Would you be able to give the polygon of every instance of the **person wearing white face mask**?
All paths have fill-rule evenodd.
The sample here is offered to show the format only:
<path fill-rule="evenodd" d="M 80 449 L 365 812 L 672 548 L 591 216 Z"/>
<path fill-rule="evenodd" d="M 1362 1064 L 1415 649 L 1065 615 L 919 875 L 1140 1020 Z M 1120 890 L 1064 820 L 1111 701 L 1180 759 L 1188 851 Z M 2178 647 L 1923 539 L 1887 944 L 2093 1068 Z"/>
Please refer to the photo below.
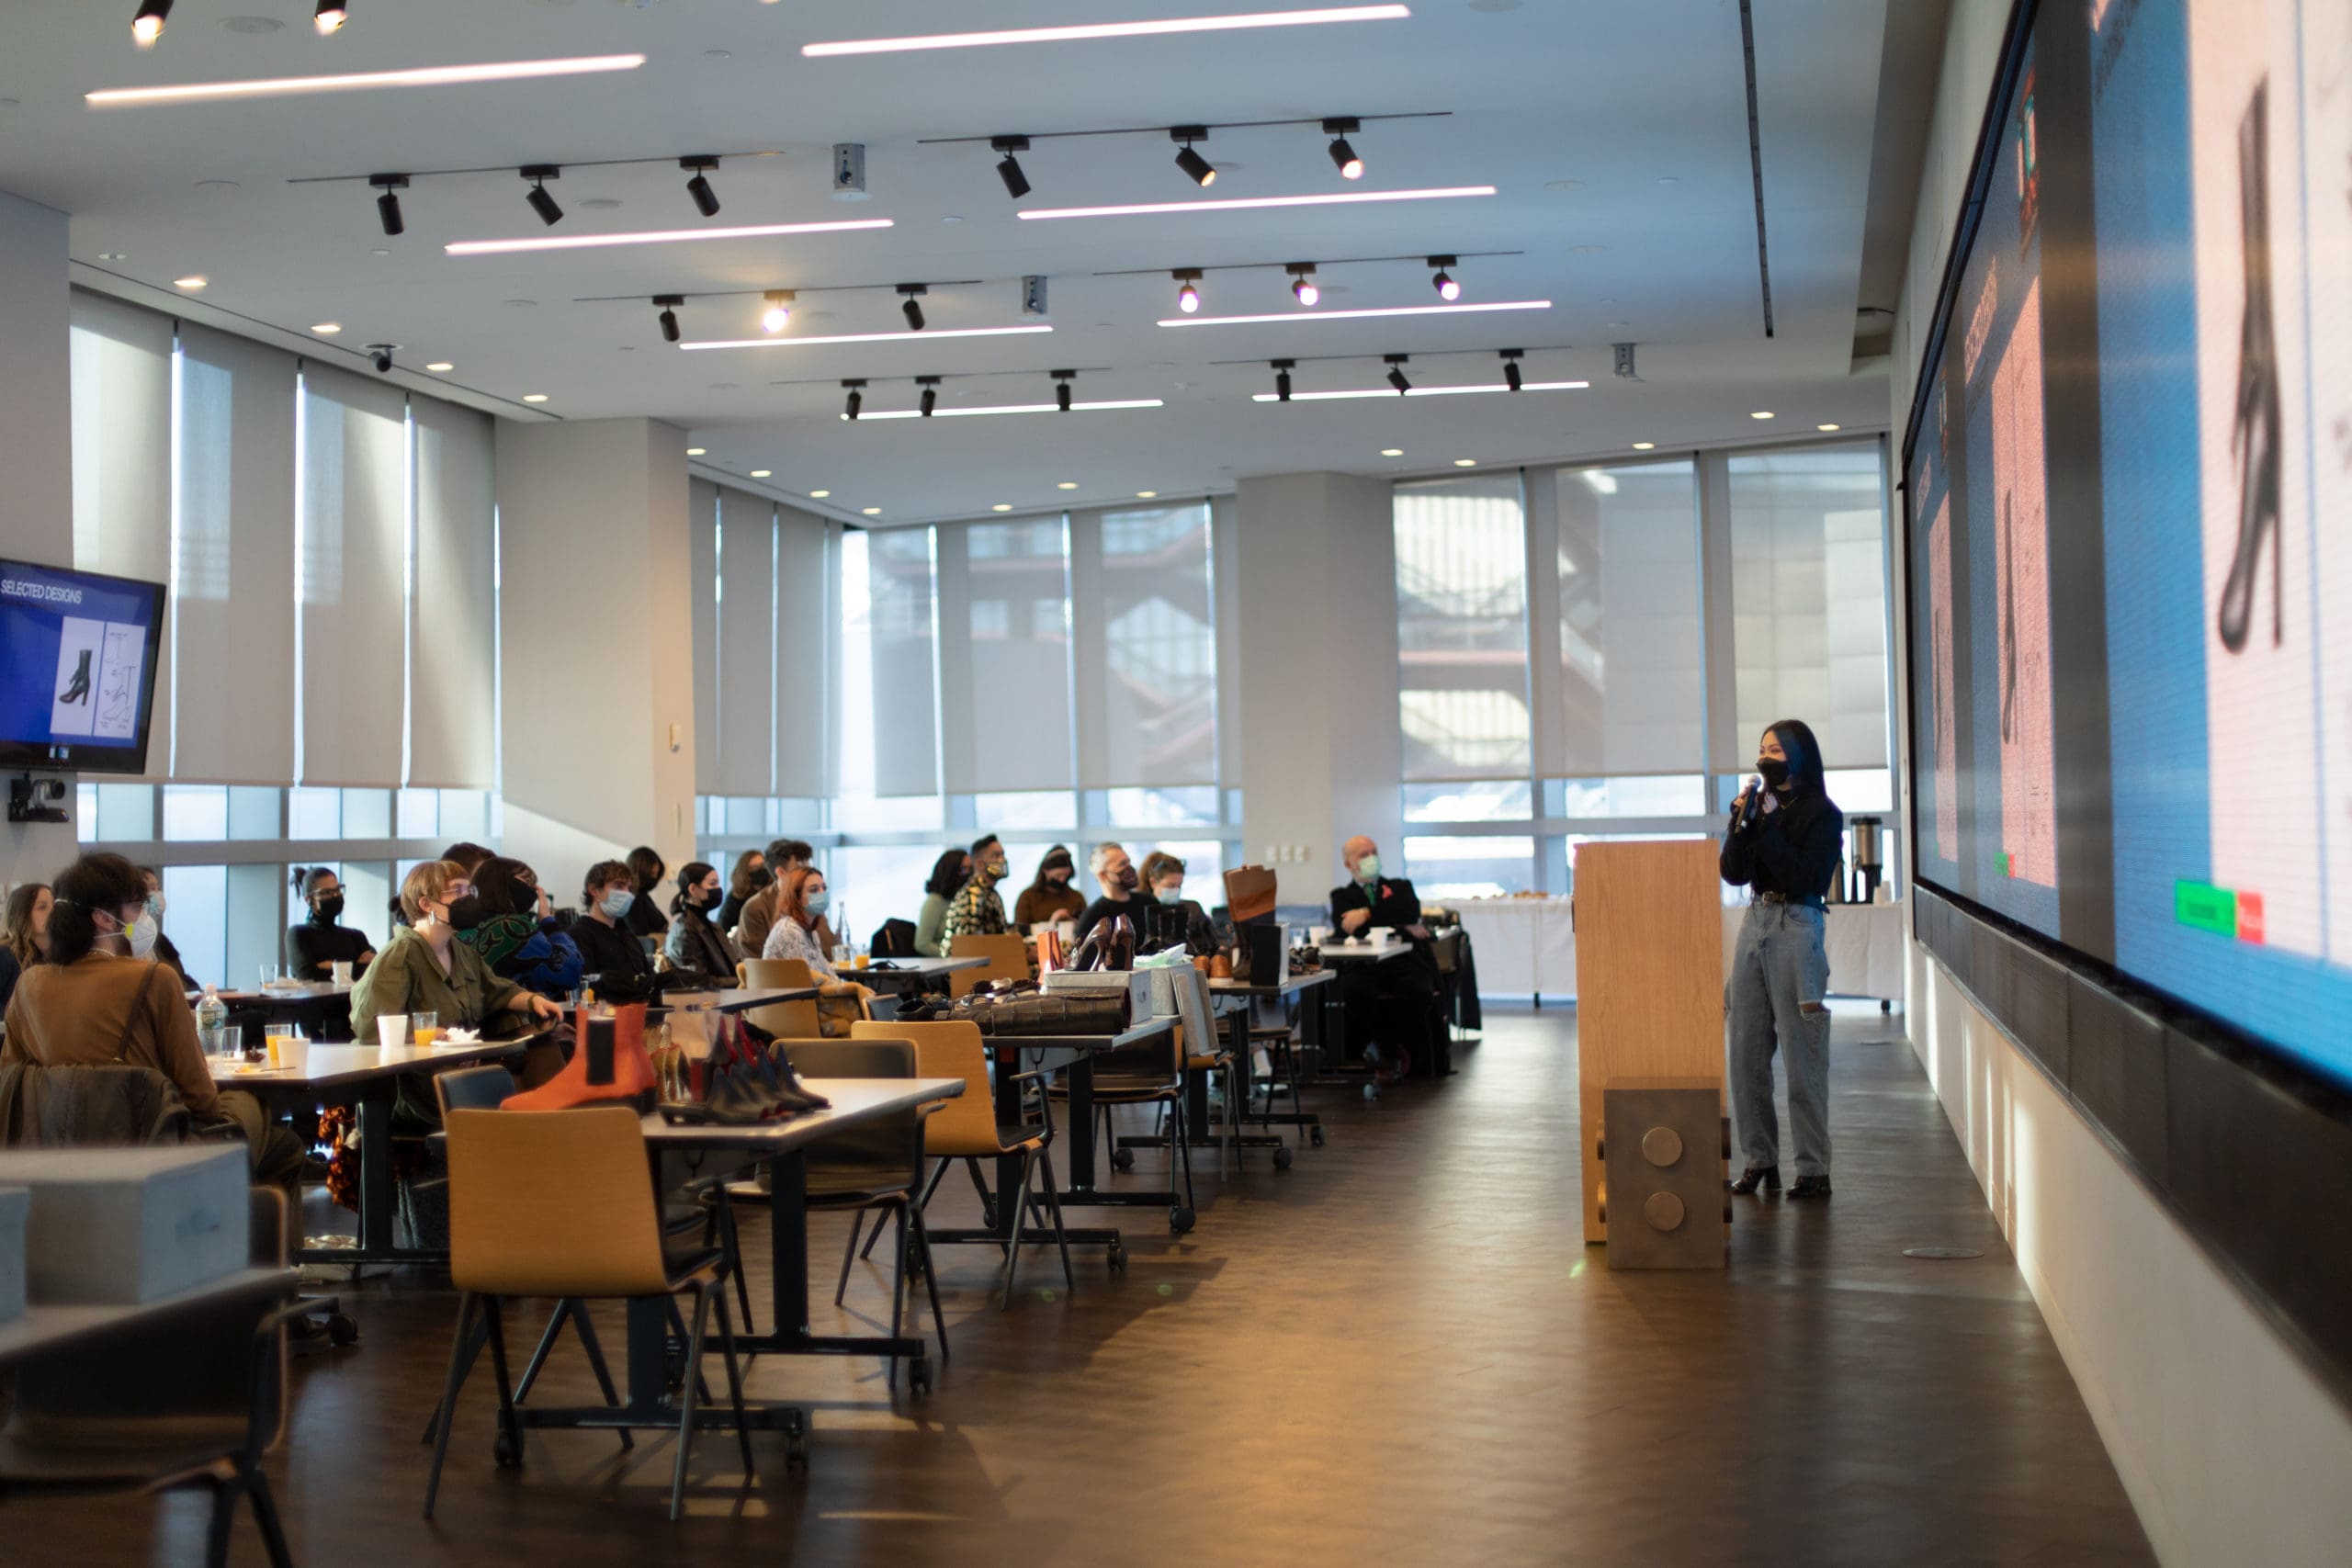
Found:
<path fill-rule="evenodd" d="M 820 979 L 839 979 L 838 972 L 824 952 L 818 933 L 830 906 L 830 890 L 822 871 L 803 865 L 786 872 L 777 885 L 781 891 L 777 905 L 777 916 L 760 955 L 767 959 L 796 958 L 808 963 L 813 974 Z"/>
<path fill-rule="evenodd" d="M 586 984 L 600 988 L 616 985 L 631 997 L 641 998 L 652 979 L 652 963 L 638 932 L 629 927 L 628 916 L 639 895 L 637 874 L 626 863 L 616 860 L 599 863 L 590 868 L 583 881 L 582 912 L 572 919 L 568 931 L 582 955 Z"/>
<path fill-rule="evenodd" d="M 1413 951 L 1377 963 L 1348 964 L 1340 973 L 1349 1036 L 1384 1081 L 1419 1067 L 1430 1077 L 1451 1075 L 1450 1034 L 1436 1018 L 1439 976 L 1418 896 L 1409 879 L 1385 874 L 1374 840 L 1357 835 L 1342 847 L 1350 880 L 1331 891 L 1331 922 L 1340 935 L 1349 939 L 1385 929 L 1413 943 Z"/>
<path fill-rule="evenodd" d="M 1188 872 L 1184 862 L 1170 854 L 1156 850 L 1146 856 L 1141 872 L 1142 885 L 1149 890 L 1155 906 L 1177 911 L 1176 916 L 1146 915 L 1143 929 L 1166 935 L 1169 942 L 1173 940 L 1159 922 L 1166 919 L 1171 926 L 1181 919 L 1186 950 L 1196 956 L 1215 953 L 1219 948 L 1214 926 L 1198 902 L 1183 898 L 1182 888 Z"/>
<path fill-rule="evenodd" d="M 164 894 L 161 874 L 154 867 L 138 867 L 146 889 L 146 906 L 156 925 L 153 956 L 175 972 L 184 993 L 198 987 L 188 976 L 179 952 L 168 937 L 162 932 L 160 924 L 165 911 L 167 901 Z"/>

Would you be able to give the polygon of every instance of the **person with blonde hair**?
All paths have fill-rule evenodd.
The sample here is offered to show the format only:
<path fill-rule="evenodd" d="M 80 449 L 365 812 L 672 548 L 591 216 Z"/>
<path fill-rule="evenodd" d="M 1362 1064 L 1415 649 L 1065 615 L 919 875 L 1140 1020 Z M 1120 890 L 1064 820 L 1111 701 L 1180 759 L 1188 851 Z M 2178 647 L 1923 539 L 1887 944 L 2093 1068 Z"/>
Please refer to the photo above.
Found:
<path fill-rule="evenodd" d="M 363 1043 L 376 1043 L 378 1016 L 430 1010 L 443 1026 L 475 1029 L 511 1014 L 525 1022 L 556 1022 L 561 1015 L 556 1004 L 496 974 L 478 951 L 458 937 L 482 924 L 484 910 L 466 871 L 454 862 L 428 860 L 410 870 L 400 891 L 404 924 L 355 985 L 349 1000 L 355 1036 Z"/>
<path fill-rule="evenodd" d="M 46 960 L 49 943 L 48 928 L 53 899 L 48 884 L 28 881 L 11 890 L 6 903 L 5 917 L 0 917 L 0 1014 L 4 1011 L 22 971 Z"/>

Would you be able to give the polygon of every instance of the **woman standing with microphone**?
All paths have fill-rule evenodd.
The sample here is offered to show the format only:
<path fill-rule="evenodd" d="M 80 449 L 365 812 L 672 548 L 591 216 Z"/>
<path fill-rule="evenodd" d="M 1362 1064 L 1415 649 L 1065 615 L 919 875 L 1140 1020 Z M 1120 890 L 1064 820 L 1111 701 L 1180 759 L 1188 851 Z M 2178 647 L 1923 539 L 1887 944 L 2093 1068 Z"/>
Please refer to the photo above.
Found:
<path fill-rule="evenodd" d="M 1756 774 L 1733 805 L 1719 858 L 1724 882 L 1751 887 L 1754 897 L 1740 927 L 1727 985 L 1731 1093 L 1747 1168 L 1731 1190 L 1740 1194 L 1780 1190 L 1779 1128 L 1773 1100 L 1772 1057 L 1784 1046 L 1798 1178 L 1787 1195 L 1795 1200 L 1830 1197 L 1827 1075 L 1830 1019 L 1826 1001 L 1825 896 L 1837 871 L 1842 841 L 1843 814 L 1825 793 L 1819 743 L 1803 721 L 1782 719 L 1763 732 Z"/>

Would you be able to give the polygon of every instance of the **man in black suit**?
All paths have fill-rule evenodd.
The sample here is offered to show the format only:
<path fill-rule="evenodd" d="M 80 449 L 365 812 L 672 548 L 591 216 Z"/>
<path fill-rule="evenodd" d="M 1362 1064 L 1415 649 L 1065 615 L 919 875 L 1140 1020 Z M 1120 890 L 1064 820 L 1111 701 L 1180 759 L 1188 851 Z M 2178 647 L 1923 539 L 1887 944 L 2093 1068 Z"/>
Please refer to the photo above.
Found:
<path fill-rule="evenodd" d="M 1415 1069 L 1438 1077 L 1451 1074 L 1450 1040 L 1442 1027 L 1432 1028 L 1438 1010 L 1439 975 L 1419 898 L 1409 880 L 1383 874 L 1374 842 L 1360 835 L 1342 847 L 1350 879 L 1331 891 L 1330 908 L 1335 938 L 1354 936 L 1371 928 L 1388 928 L 1412 945 L 1409 953 L 1376 961 L 1340 961 L 1340 983 L 1351 1051 L 1361 1050 L 1384 1082 Z"/>

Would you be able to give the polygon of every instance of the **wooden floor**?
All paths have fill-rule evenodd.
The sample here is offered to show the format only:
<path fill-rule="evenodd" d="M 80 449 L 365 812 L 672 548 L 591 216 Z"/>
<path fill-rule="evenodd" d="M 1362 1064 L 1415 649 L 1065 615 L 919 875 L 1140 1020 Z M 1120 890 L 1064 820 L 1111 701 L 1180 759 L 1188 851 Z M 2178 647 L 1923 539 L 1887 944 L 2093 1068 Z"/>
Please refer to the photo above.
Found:
<path fill-rule="evenodd" d="M 438 1390 L 455 1305 L 447 1287 L 403 1275 L 359 1289 L 360 1346 L 300 1360 L 294 1442 L 271 1463 L 298 1562 L 315 1565 L 429 1562 L 639 1565 L 650 1562 L 1283 1564 L 1358 1563 L 2140 1564 L 2153 1560 L 2087 1416 L 1911 1055 L 1873 1006 L 1839 1007 L 1834 1077 L 1838 1196 L 1828 1207 L 1741 1201 L 1727 1273 L 1614 1274 L 1578 1240 L 1574 1012 L 1498 1012 L 1446 1086 L 1414 1085 L 1374 1105 L 1326 1089 L 1329 1146 L 1219 1182 L 1204 1161 L 1199 1229 L 1178 1242 L 1148 1209 L 1072 1214 L 1126 1225 L 1132 1264 L 1123 1278 L 1085 1252 L 1073 1294 L 1037 1252 L 1010 1314 L 995 1310 L 989 1252 L 942 1250 L 954 1359 L 928 1400 L 890 1394 L 875 1362 L 761 1361 L 750 1391 L 813 1408 L 811 1469 L 787 1475 L 780 1437 L 763 1437 L 749 1484 L 725 1434 L 697 1443 L 687 1519 L 665 1522 L 672 1439 L 650 1437 L 624 1461 L 609 1435 L 533 1434 L 523 1470 L 494 1469 L 487 1377 L 469 1387 L 435 1523 L 418 1517 L 428 1451 L 416 1439 Z M 0 1507 L 0 1560 L 84 1568 L 200 1562 L 198 1506 L 135 1499 Z M 888 1307 L 885 1273 L 860 1270 L 843 1318 L 868 1325 Z M 589 1399 L 592 1387 L 575 1350 L 560 1355 L 542 1398 Z M 1917 1262 L 1904 1247 L 1976 1247 L 1979 1260 Z M 967 1184 L 952 1181 L 940 1204 L 959 1224 L 977 1210 Z M 820 1220 L 814 1254 L 837 1258 L 846 1222 Z M 259 1538 L 241 1521 L 233 1560 L 260 1562 Z"/>

